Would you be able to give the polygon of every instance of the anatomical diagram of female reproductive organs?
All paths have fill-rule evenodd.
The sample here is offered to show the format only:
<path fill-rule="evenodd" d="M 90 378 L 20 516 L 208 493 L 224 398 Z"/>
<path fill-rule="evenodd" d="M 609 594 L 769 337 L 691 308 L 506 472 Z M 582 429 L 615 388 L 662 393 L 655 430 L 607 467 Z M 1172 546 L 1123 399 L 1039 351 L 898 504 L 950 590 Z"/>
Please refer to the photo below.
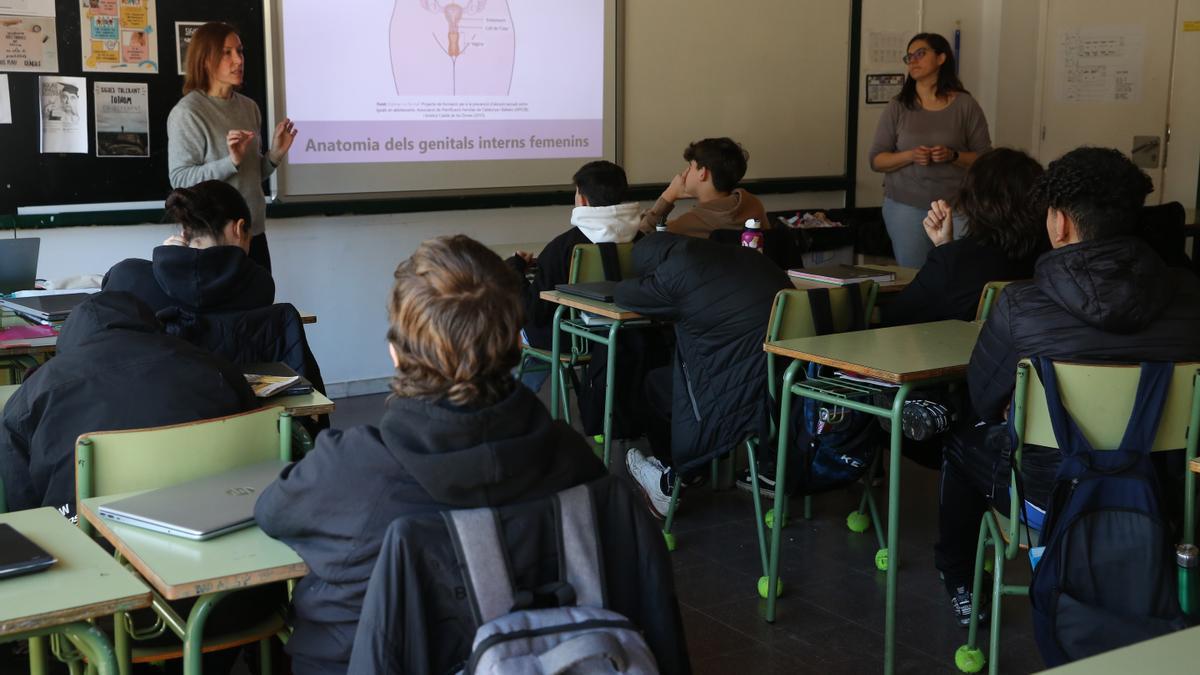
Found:
<path fill-rule="evenodd" d="M 507 96 L 511 87 L 515 57 L 515 31 L 507 0 L 397 0 L 392 19 L 390 33 L 391 54 L 396 91 L 399 96 Z"/>

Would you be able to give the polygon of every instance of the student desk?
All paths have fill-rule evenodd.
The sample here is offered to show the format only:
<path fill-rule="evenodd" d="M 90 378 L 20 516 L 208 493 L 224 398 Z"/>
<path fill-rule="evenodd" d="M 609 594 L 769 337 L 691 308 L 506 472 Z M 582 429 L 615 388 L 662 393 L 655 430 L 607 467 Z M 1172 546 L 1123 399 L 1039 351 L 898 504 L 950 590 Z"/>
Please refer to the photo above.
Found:
<path fill-rule="evenodd" d="M 885 649 L 885 674 L 894 673 L 895 629 L 895 609 L 898 565 L 900 467 L 902 434 L 901 409 L 912 388 L 963 377 L 981 326 L 977 323 L 960 321 L 936 322 L 769 342 L 764 345 L 765 351 L 795 360 L 784 373 L 779 429 L 788 429 L 793 397 L 797 396 L 867 413 L 891 420 L 889 479 L 889 501 L 886 544 L 876 555 L 876 566 L 887 571 Z M 894 389 L 828 377 L 797 379 L 806 361 L 836 368 L 899 385 Z M 773 527 L 771 535 L 767 588 L 767 621 L 774 622 L 782 527 Z M 787 434 L 779 434 L 776 485 L 785 485 L 786 462 L 789 439 Z M 873 406 L 871 399 L 874 394 L 896 392 L 890 407 Z M 776 522 L 781 523 L 783 510 L 776 503 Z M 884 534 L 876 532 L 882 547 Z M 865 397 L 866 401 L 849 399 Z"/>
<path fill-rule="evenodd" d="M 605 466 L 609 466 L 612 437 L 612 424 L 617 332 L 625 322 L 644 318 L 637 313 L 622 309 L 615 305 L 557 291 L 542 291 L 539 298 L 559 305 L 555 312 L 552 325 L 552 338 L 550 382 L 550 410 L 552 418 L 558 419 L 559 394 L 558 390 L 562 351 L 561 336 L 563 332 L 607 346 L 606 385 L 603 424 L 603 459 Z M 589 326 L 580 321 L 563 321 L 563 313 L 569 307 L 611 320 L 605 332 L 602 326 Z"/>
<path fill-rule="evenodd" d="M 31 672 L 45 672 L 46 649 L 42 635 L 61 633 L 86 655 L 102 675 L 117 675 L 117 664 L 113 648 L 107 637 L 86 620 L 145 607 L 152 603 L 149 589 L 85 534 L 52 508 L 41 508 L 0 515 L 0 522 L 10 525 L 55 557 L 59 561 L 43 572 L 0 580 L 0 642 L 31 638 Z"/>
<path fill-rule="evenodd" d="M 286 411 L 294 416 L 305 416 L 329 414 L 335 410 L 336 404 L 324 395 L 315 390 L 307 394 L 260 399 L 264 405 L 274 406 L 276 405 L 284 407 Z M 0 385 L 0 411 L 20 385 Z"/>
<path fill-rule="evenodd" d="M 1170 673 L 1196 672 L 1200 665 L 1200 656 L 1197 652 L 1197 646 L 1200 642 L 1200 627 L 1193 627 L 1084 659 L 1042 672 L 1055 675 L 1124 675 L 1141 672 Z"/>
<path fill-rule="evenodd" d="M 200 650 L 204 625 L 212 605 L 234 590 L 302 577 L 308 573 L 308 568 L 294 551 L 282 543 L 269 537 L 256 525 L 205 541 L 194 541 L 113 522 L 98 517 L 97 509 L 105 503 L 137 493 L 93 497 L 78 504 L 79 514 L 104 536 L 155 590 L 154 609 L 184 642 L 184 674 L 189 675 L 200 673 Z M 186 620 L 178 615 L 163 599 L 174 600 L 199 596 Z M 117 631 L 118 651 L 125 637 L 124 631 Z"/>
<path fill-rule="evenodd" d="M 878 284 L 878 292 L 881 294 L 898 293 L 911 284 L 919 269 L 892 265 L 883 265 L 865 264 L 856 266 L 888 272 L 895 273 L 895 279 L 888 282 L 882 282 Z M 837 285 L 793 277 L 790 278 L 794 286 L 799 289 L 830 288 L 837 288 Z"/>
<path fill-rule="evenodd" d="M 317 315 L 307 312 L 298 310 L 301 320 L 302 324 L 315 324 L 317 321 Z"/>

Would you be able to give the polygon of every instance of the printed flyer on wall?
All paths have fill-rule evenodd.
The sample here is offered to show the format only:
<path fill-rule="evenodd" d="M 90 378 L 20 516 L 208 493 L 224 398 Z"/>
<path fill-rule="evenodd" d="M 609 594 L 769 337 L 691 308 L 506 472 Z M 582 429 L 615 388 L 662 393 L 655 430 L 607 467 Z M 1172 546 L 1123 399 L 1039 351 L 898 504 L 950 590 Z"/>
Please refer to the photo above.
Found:
<path fill-rule="evenodd" d="M 11 102 L 9 88 L 8 76 L 4 74 L 0 74 L 0 124 L 12 124 L 11 109 Z"/>
<path fill-rule="evenodd" d="M 96 157 L 149 157 L 149 147 L 148 83 L 126 83 L 94 82 L 96 142 Z"/>
<path fill-rule="evenodd" d="M 205 22 L 183 22 L 177 21 L 175 23 L 178 72 L 179 75 L 186 75 L 186 68 L 187 50 L 193 35 L 196 30 L 205 24 Z"/>
<path fill-rule="evenodd" d="M 132 72 L 159 73 L 156 5 L 154 0 L 81 0 L 80 26 L 83 70 L 93 72 Z"/>
<path fill-rule="evenodd" d="M 85 79 L 81 77 L 40 76 L 39 82 L 41 110 L 40 119 L 41 153 L 88 153 L 87 122 L 87 95 Z"/>
<path fill-rule="evenodd" d="M 54 17 L 9 16 L 0 14 L 0 72 L 55 72 L 59 70 L 55 21 Z"/>

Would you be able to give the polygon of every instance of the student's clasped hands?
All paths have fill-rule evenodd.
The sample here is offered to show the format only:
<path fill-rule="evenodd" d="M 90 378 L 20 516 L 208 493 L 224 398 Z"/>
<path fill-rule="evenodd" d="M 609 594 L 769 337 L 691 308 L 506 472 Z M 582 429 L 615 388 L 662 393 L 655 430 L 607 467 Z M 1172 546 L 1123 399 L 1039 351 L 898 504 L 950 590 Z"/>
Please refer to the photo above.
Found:
<path fill-rule="evenodd" d="M 931 207 L 922 223 L 927 235 L 935 246 L 940 246 L 953 240 L 953 213 L 949 204 L 944 200 L 937 200 L 931 203 Z"/>

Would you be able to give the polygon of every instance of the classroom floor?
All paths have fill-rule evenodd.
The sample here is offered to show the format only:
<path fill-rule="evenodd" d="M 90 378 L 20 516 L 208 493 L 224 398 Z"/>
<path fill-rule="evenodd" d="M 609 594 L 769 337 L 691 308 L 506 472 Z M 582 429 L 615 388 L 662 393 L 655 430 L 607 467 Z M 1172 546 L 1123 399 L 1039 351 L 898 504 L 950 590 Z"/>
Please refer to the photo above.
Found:
<path fill-rule="evenodd" d="M 716 492 L 704 485 L 685 493 L 676 521 L 677 550 L 671 553 L 693 667 L 697 675 L 724 673 L 869 673 L 882 672 L 885 589 L 885 574 L 874 569 L 876 542 L 873 532 L 854 534 L 845 527 L 845 516 L 859 504 L 860 486 L 815 498 L 812 521 L 790 521 L 784 534 L 781 570 L 786 593 L 779 603 L 777 621 L 771 626 L 761 619 L 765 604 L 757 595 L 756 583 L 760 573 L 750 494 L 736 489 Z M 933 545 L 937 537 L 936 502 L 938 474 L 907 461 L 903 464 L 901 556 L 898 620 L 897 672 L 910 674 L 955 673 L 954 652 L 966 639 L 966 629 L 958 627 L 933 562 Z M 1029 603 L 1024 597 L 1004 599 L 1001 673 L 1029 673 L 1043 669 L 1033 641 Z M 379 422 L 385 395 L 339 399 L 332 421 L 335 428 Z M 1005 581 L 1027 583 L 1029 567 L 1017 559 Z M 623 454 L 617 453 L 614 465 L 624 474 Z M 881 508 L 886 509 L 886 493 L 880 490 Z M 987 635 L 985 625 L 981 631 L 985 654 Z"/>

